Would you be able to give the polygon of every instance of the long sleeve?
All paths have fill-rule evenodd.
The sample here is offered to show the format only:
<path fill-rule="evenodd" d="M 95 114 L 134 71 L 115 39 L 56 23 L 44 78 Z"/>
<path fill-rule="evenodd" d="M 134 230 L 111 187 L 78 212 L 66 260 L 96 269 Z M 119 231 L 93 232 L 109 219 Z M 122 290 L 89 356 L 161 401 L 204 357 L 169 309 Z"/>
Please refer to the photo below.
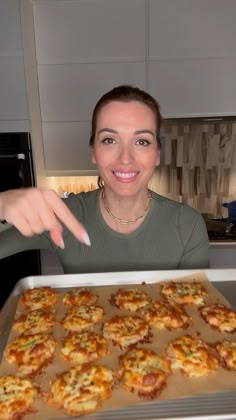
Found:
<path fill-rule="evenodd" d="M 36 249 L 51 249 L 52 246 L 48 237 L 47 234 L 37 235 L 29 238 L 24 236 L 14 227 L 9 227 L 11 228 L 6 229 L 0 233 L 0 259 L 4 258 L 22 251 Z"/>
<path fill-rule="evenodd" d="M 180 230 L 184 247 L 183 256 L 180 263 L 178 268 L 183 269 L 190 269 L 194 268 L 198 269 L 203 268 L 209 268 L 210 263 L 209 252 L 209 241 L 205 223 L 201 215 L 194 210 L 186 212 L 182 206 L 179 220 L 180 226 Z M 183 218 L 183 212 L 185 213 Z"/>

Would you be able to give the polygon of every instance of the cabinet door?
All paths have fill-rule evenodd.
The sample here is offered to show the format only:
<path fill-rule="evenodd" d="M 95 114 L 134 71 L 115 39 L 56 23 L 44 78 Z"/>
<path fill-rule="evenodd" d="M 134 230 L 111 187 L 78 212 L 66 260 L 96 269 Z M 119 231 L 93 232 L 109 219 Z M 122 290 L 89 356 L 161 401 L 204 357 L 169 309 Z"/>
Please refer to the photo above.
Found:
<path fill-rule="evenodd" d="M 13 0 L 9 1 L 1 1 L 0 4 L 0 132 L 13 131 L 28 131 L 29 127 L 27 103 L 25 78 L 24 75 L 24 66 L 22 40 L 21 34 L 20 17 L 19 0 Z"/>
<path fill-rule="evenodd" d="M 95 0 L 53 1 L 47 0 L 33 5 L 36 49 L 37 59 L 39 64 L 54 64 L 84 62 L 103 62 L 131 60 L 136 61 L 143 60 L 145 56 L 145 1 L 141 0 Z"/>
<path fill-rule="evenodd" d="M 43 137 L 46 171 L 48 175 L 63 174 L 73 174 L 77 175 L 94 174 L 95 168 L 90 162 L 89 138 L 90 122 L 93 109 L 100 96 L 113 87 L 122 84 L 133 84 L 142 88 L 146 88 L 146 29 L 145 2 L 141 0 L 134 0 L 130 2 L 126 0 L 78 0 L 53 2 L 49 1 L 35 2 L 33 8 L 38 77 L 41 115 L 43 127 Z"/>
<path fill-rule="evenodd" d="M 131 63 L 87 64 L 70 67 L 64 72 L 64 66 L 40 70 L 39 75 L 42 117 L 43 123 L 43 139 L 44 145 L 45 163 L 47 175 L 74 174 L 75 175 L 96 175 L 96 167 L 91 163 L 90 156 L 89 140 L 90 134 L 90 123 L 92 110 L 96 102 L 103 93 L 116 85 L 123 83 L 133 83 L 141 88 L 145 88 L 145 67 L 144 63 Z"/>
<path fill-rule="evenodd" d="M 202 116 L 235 115 L 236 105 L 236 97 L 234 91 L 236 68 L 236 28 L 235 24 L 236 4 L 235 0 L 179 0 L 175 2 L 171 0 L 149 0 L 149 86 L 150 92 L 154 94 L 160 102 L 165 117 L 187 117 Z"/>
<path fill-rule="evenodd" d="M 137 85 L 143 89 L 145 86 L 145 63 L 141 62 L 115 62 L 111 63 L 97 63 L 71 64 L 52 66 L 40 66 L 38 70 L 39 87 L 41 108 L 42 122 L 67 121 L 90 121 L 93 109 L 100 96 L 115 86 L 123 83 L 127 83 Z"/>
<path fill-rule="evenodd" d="M 160 103 L 162 114 L 167 118 L 171 118 L 215 116 L 234 116 L 236 112 L 236 97 L 234 88 L 236 71 L 236 57 L 220 59 L 189 59 L 151 61 L 149 65 L 149 87 L 150 91 Z"/>

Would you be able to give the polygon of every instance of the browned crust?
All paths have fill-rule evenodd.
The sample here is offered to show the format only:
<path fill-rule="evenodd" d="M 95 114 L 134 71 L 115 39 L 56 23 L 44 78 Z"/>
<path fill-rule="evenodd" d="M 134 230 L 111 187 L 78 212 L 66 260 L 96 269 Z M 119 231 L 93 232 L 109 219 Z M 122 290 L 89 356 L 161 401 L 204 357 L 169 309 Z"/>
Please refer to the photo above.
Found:
<path fill-rule="evenodd" d="M 119 288 L 116 293 L 112 294 L 111 293 L 110 300 L 109 300 L 112 306 L 116 307 L 121 310 L 131 310 L 134 312 L 138 311 L 141 308 L 145 307 L 150 301 L 151 300 L 147 293 L 141 290 L 140 291 L 143 295 L 143 299 L 144 301 L 146 297 L 146 303 L 142 305 L 142 299 L 137 297 L 135 297 L 135 291 L 138 290 L 139 292 L 139 289 L 133 288 L 125 289 Z M 124 302 L 120 304 L 116 303 L 119 298 L 119 297 L 124 298 Z M 136 306 L 136 309 L 130 309 L 129 306 L 131 307 L 132 304 Z M 128 294 L 130 294 L 130 298 L 129 299 Z M 126 296 L 127 300 L 125 302 L 125 298 Z M 132 296 L 132 291 L 133 293 L 133 299 Z"/>
<path fill-rule="evenodd" d="M 204 305 L 204 303 L 198 303 L 196 302 L 197 298 L 202 298 L 204 301 L 204 297 L 208 294 L 205 288 L 201 283 L 196 281 L 190 282 L 184 282 L 173 281 L 161 285 L 161 293 L 168 302 L 175 302 L 181 305 L 194 305 L 199 307 Z M 188 286 L 196 287 L 199 289 L 194 294 L 190 293 L 188 295 L 187 290 Z M 178 286 L 179 288 L 182 284 L 183 290 L 186 288 L 186 291 L 182 293 L 178 293 Z M 169 293 L 164 292 L 167 289 L 169 289 Z M 177 296 L 177 298 L 174 297 L 175 293 Z"/>
<path fill-rule="evenodd" d="M 236 371 L 236 345 L 236 341 L 232 342 L 230 342 L 227 340 L 222 340 L 224 341 L 219 341 L 214 344 L 214 347 L 217 354 L 219 358 L 220 365 L 225 369 L 229 371 Z M 229 343 L 229 345 L 233 345 L 235 348 L 231 349 L 231 347 L 227 348 L 226 344 Z M 227 354 L 223 355 L 222 356 L 221 351 L 223 347 L 226 353 Z M 234 366 L 230 366 L 230 360 L 234 362 Z"/>
<path fill-rule="evenodd" d="M 109 352 L 108 344 L 106 340 L 103 336 L 91 331 L 85 331 L 79 334 L 70 334 L 62 340 L 62 346 L 60 354 L 61 359 L 67 362 L 76 362 L 76 358 L 75 356 L 76 352 L 82 355 L 84 359 L 82 363 L 89 363 L 96 360 L 106 356 Z M 74 344 L 70 353 L 64 354 L 62 351 L 65 346 L 66 349 L 68 341 L 72 341 L 72 345 Z M 87 337 L 86 341 L 87 345 L 82 345 L 80 341 L 81 337 Z M 90 351 L 88 344 L 92 342 L 95 347 L 94 351 Z M 70 348 L 70 342 L 69 345 Z"/>
<path fill-rule="evenodd" d="M 43 310 L 39 309 L 39 310 L 30 311 L 26 313 L 22 314 L 16 319 L 13 322 L 13 329 L 24 335 L 35 333 L 48 333 L 52 331 L 53 327 L 57 322 L 55 320 L 55 311 Z M 35 316 L 35 321 L 31 320 L 31 325 L 26 326 L 28 321 L 29 321 L 31 316 Z M 35 330 L 32 332 L 32 328 Z M 32 326 L 33 323 L 33 328 Z"/>
<path fill-rule="evenodd" d="M 8 363 L 15 363 L 19 369 L 19 375 L 23 369 L 27 367 L 31 368 L 28 373 L 24 372 L 24 377 L 29 378 L 41 373 L 52 361 L 54 356 L 54 352 L 49 354 L 50 350 L 46 346 L 45 342 L 40 343 L 36 343 L 36 344 L 31 350 L 28 354 L 29 360 L 25 361 L 24 356 L 26 355 L 26 351 L 23 350 L 19 351 L 12 347 L 14 343 L 21 339 L 34 340 L 35 337 L 41 335 L 39 334 L 34 335 L 20 336 L 8 344 L 5 349 L 4 353 L 4 357 Z M 50 340 L 56 346 L 55 340 L 51 336 L 47 336 Z M 48 353 L 46 357 L 43 360 L 42 356 L 45 355 L 45 352 Z M 38 365 L 33 363 L 33 361 L 38 361 Z M 30 356 L 34 356 L 30 360 Z"/>
<path fill-rule="evenodd" d="M 213 346 L 200 339 L 189 334 L 185 335 L 177 338 L 166 345 L 165 349 L 165 353 L 168 360 L 170 360 L 171 364 L 175 361 L 179 361 L 179 366 L 178 368 L 182 374 L 187 377 L 205 376 L 214 371 L 218 368 L 219 364 L 219 358 Z M 195 353 L 197 353 L 197 359 L 200 363 L 196 364 L 196 357 Z M 199 358 L 201 353 L 201 359 Z"/>
<path fill-rule="evenodd" d="M 96 305 L 97 303 L 98 298 L 93 292 L 88 289 L 82 288 L 76 288 L 71 290 L 70 290 L 64 294 L 63 299 L 63 304 L 69 308 L 75 305 Z"/>
<path fill-rule="evenodd" d="M 127 352 L 119 357 L 119 364 L 120 368 L 119 371 L 121 386 L 129 392 L 136 392 L 139 397 L 151 400 L 159 396 L 163 390 L 167 385 L 167 380 L 171 372 L 170 366 L 167 358 L 158 356 L 154 351 L 143 348 L 136 349 L 134 347 L 131 351 L 130 348 Z M 141 368 L 137 372 L 137 364 Z M 145 368 L 146 361 L 148 363 Z M 147 367 L 148 365 L 148 372 L 146 371 Z M 152 368 L 151 369 L 152 363 L 154 363 Z M 135 353 L 137 357 L 135 360 Z"/>
<path fill-rule="evenodd" d="M 236 331 L 236 327 L 231 327 L 230 331 L 228 326 L 224 328 L 223 326 L 223 322 L 227 322 L 220 319 L 222 312 L 226 317 L 231 314 L 235 315 L 235 320 L 236 318 L 236 311 L 231 309 L 231 308 L 226 307 L 225 305 L 216 303 L 208 306 L 204 306 L 200 308 L 199 309 L 200 314 L 204 321 L 209 325 L 211 329 L 231 334 L 235 332 Z M 219 325 L 213 325 L 211 321 L 211 318 L 215 318 L 219 323 Z"/>
<path fill-rule="evenodd" d="M 47 309 L 51 308 L 57 304 L 58 298 L 58 294 L 55 290 L 50 287 L 44 286 L 46 287 L 41 287 L 30 289 L 25 290 L 21 296 L 19 301 L 23 306 L 26 309 L 34 310 L 39 309 Z M 46 300 L 44 304 L 43 304 L 39 307 L 41 299 L 39 295 L 39 299 L 33 299 L 33 295 L 35 291 L 40 293 L 41 292 L 48 295 Z"/>
<path fill-rule="evenodd" d="M 35 396 L 40 394 L 40 390 L 38 386 L 32 384 L 32 388 L 35 393 L 35 394 L 32 398 L 32 402 L 28 407 L 26 403 L 26 397 L 24 401 L 24 399 L 17 400 L 17 399 L 11 404 L 10 405 L 12 412 L 13 413 L 6 416 L 4 414 L 4 403 L 0 403 L 0 417 L 1 419 L 14 420 L 21 420 L 26 414 L 35 413 L 38 411 L 36 409 L 32 407 L 33 401 L 34 403 Z M 14 378 L 13 374 L 8 376 L 6 374 L 6 379 L 7 377 L 12 378 Z M 22 379 L 18 377 L 14 377 L 16 378 L 17 382 L 18 381 Z"/>
<path fill-rule="evenodd" d="M 103 329 L 102 327 L 104 337 L 109 340 L 115 345 L 119 346 L 120 349 L 127 349 L 132 347 L 138 343 L 145 343 L 150 342 L 152 335 L 151 331 L 147 323 L 141 318 L 137 316 L 119 316 L 117 315 L 112 318 L 108 320 L 103 324 Z M 145 326 L 147 330 L 145 334 L 145 335 L 140 336 L 136 341 L 129 344 L 123 345 L 122 345 L 121 341 L 124 336 L 122 336 L 117 333 L 117 339 L 110 336 L 109 335 L 107 331 L 106 332 L 107 328 L 108 327 L 114 323 L 115 324 L 120 321 L 124 324 L 126 319 L 130 319 L 130 318 L 135 320 L 137 319 L 142 325 L 143 329 Z M 135 335 L 141 334 L 137 330 L 135 333 Z M 110 335 L 112 334 L 111 332 Z"/>
<path fill-rule="evenodd" d="M 178 305 L 174 305 L 166 302 L 153 301 L 150 305 L 141 310 L 140 313 L 148 324 L 152 327 L 160 329 L 165 329 L 171 331 L 179 329 L 184 329 L 188 328 L 192 321 L 191 317 L 187 313 L 182 306 Z"/>
<path fill-rule="evenodd" d="M 81 386 L 80 391 L 77 396 L 79 401 L 81 394 L 81 403 L 85 400 L 87 394 L 87 402 L 93 401 L 97 405 L 93 409 L 85 410 L 87 409 L 78 410 L 74 410 L 69 407 L 65 408 L 63 402 L 60 398 L 57 402 L 55 399 L 55 393 L 52 389 L 57 380 L 61 381 L 59 388 L 67 386 L 67 394 L 71 386 L 73 389 L 73 384 L 67 384 L 66 376 L 74 369 L 78 369 L 78 375 L 85 373 L 90 370 L 93 366 L 89 363 L 82 366 L 73 367 L 66 371 L 56 375 L 56 379 L 54 381 L 50 381 L 48 393 L 47 391 L 44 395 L 44 397 L 48 405 L 57 408 L 63 408 L 66 413 L 72 416 L 78 416 L 88 414 L 95 411 L 102 405 L 102 401 L 108 399 L 114 386 L 114 381 L 110 382 L 105 381 L 101 387 L 101 393 L 92 393 L 90 387 L 87 391 L 88 384 Z M 98 371 L 97 375 L 99 375 L 99 370 L 103 366 L 94 366 Z M 113 378 L 113 371 L 109 370 Z M 99 376 L 101 381 L 102 376 Z M 68 393 L 65 397 L 67 398 Z M 79 376 L 76 377 L 79 379 Z"/>

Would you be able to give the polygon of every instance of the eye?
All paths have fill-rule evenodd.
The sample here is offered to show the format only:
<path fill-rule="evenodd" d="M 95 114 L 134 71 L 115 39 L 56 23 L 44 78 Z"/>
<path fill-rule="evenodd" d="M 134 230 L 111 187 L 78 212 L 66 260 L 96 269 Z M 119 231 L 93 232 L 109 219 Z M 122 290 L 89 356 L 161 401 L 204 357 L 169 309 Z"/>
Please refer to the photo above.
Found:
<path fill-rule="evenodd" d="M 115 140 L 113 138 L 107 137 L 105 138 L 102 140 L 101 139 L 101 143 L 106 144 L 111 144 L 115 143 Z"/>
<path fill-rule="evenodd" d="M 150 141 L 146 139 L 141 139 L 143 138 L 139 139 L 136 141 L 136 145 L 137 144 L 141 146 L 148 146 L 150 143 Z"/>

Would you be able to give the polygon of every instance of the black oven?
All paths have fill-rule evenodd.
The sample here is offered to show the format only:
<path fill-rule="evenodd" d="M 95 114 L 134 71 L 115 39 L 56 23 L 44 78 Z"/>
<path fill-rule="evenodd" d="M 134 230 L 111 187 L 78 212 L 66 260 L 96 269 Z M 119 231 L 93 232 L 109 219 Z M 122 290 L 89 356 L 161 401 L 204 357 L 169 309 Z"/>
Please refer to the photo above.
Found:
<path fill-rule="evenodd" d="M 23 132 L 21 133 L 0 133 L 0 192 L 2 192 L 10 189 L 14 189 L 34 186 L 35 184 L 34 170 L 32 154 L 30 134 Z M 36 250 L 32 250 L 19 253 L 1 260 L 0 261 L 0 275 L 1 279 L 0 286 L 0 308 L 1 308 L 17 281 L 22 278 L 31 275 L 37 275 L 41 274 L 41 270 L 40 251 Z M 4 225 L 1 229 L 6 228 Z"/>

